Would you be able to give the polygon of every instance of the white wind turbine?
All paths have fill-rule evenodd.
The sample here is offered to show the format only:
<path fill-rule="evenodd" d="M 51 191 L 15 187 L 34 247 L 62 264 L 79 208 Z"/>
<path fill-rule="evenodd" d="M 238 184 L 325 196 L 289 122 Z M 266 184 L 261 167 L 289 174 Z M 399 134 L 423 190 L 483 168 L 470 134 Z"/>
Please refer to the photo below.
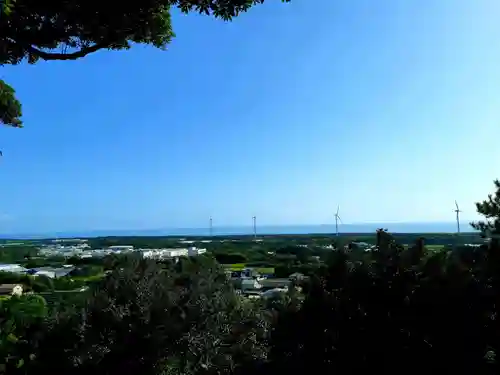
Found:
<path fill-rule="evenodd" d="M 339 207 L 338 205 L 337 211 L 335 215 L 335 220 L 336 234 L 337 238 L 339 235 L 338 224 L 339 220 L 341 224 L 342 222 L 342 221 L 339 215 Z"/>
<path fill-rule="evenodd" d="M 454 211 L 456 214 L 457 230 L 457 234 L 460 234 L 460 224 L 459 215 L 462 211 L 459 208 L 457 201 L 455 200 L 456 209 Z"/>

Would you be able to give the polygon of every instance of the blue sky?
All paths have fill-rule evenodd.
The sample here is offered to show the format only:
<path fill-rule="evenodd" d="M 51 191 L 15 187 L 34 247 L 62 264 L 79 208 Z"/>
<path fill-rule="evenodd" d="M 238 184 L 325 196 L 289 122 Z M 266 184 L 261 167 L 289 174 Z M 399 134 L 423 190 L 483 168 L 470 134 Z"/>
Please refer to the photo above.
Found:
<path fill-rule="evenodd" d="M 218 225 L 250 225 L 252 215 L 258 215 L 259 223 L 276 225 L 329 223 L 338 204 L 345 222 L 452 221 L 455 198 L 461 203 L 464 218 L 475 219 L 473 202 L 486 196 L 498 174 L 500 123 L 500 41 L 499 2 L 492 0 L 393 1 L 389 0 L 305 1 L 294 0 L 289 5 L 270 0 L 228 24 L 205 16 L 175 14 L 173 20 L 177 37 L 166 52 L 138 45 L 128 52 L 100 52 L 76 62 L 52 62 L 1 68 L 0 75 L 15 87 L 24 106 L 24 130 L 2 128 L 1 147 L 4 153 L 0 171 L 0 232 L 179 227 L 205 227 L 211 214 Z"/>

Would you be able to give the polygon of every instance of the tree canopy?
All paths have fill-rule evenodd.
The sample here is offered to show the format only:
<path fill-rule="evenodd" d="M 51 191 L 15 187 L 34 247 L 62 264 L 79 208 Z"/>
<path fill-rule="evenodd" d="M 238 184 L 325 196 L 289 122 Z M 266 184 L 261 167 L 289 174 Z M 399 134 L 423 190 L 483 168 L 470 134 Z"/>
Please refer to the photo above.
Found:
<path fill-rule="evenodd" d="M 496 189 L 494 194 L 489 194 L 487 199 L 481 202 L 476 202 L 476 208 L 478 213 L 484 216 L 485 220 L 471 223 L 471 226 L 476 229 L 479 230 L 489 237 L 494 236 L 500 234 L 500 180 L 496 179 L 494 182 L 495 189 Z"/>
<path fill-rule="evenodd" d="M 19 101 L 15 96 L 15 90 L 9 85 L 2 80 L 0 80 L 0 123 L 14 127 L 22 127 L 22 122 L 20 118 L 22 113 L 21 103 Z"/>
<path fill-rule="evenodd" d="M 40 60 L 75 60 L 100 50 L 118 50 L 129 49 L 135 43 L 147 44 L 162 49 L 166 48 L 175 35 L 172 27 L 170 9 L 177 6 L 183 13 L 196 12 L 212 16 L 228 21 L 257 4 L 263 3 L 265 0 L 151 0 L 107 3 L 95 0 L 86 1 L 78 0 L 55 0 L 49 3 L 32 0 L 11 0 L 0 4 L 3 10 L 0 14 L 0 65 L 14 65 L 26 61 L 32 64 Z M 0 79 L 0 122 L 18 128 L 21 124 L 21 106 L 12 88 Z M 286 3 L 291 0 L 281 0 Z"/>

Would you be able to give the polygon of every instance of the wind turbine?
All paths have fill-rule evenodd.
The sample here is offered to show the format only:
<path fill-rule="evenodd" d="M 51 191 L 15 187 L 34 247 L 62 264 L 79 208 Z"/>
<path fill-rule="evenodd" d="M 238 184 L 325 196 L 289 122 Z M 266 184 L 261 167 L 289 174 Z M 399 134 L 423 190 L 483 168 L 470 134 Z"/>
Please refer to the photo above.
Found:
<path fill-rule="evenodd" d="M 214 236 L 213 235 L 213 220 L 211 216 L 210 215 L 209 222 L 209 229 L 210 237 Z"/>
<path fill-rule="evenodd" d="M 336 233 L 337 238 L 339 236 L 338 225 L 339 220 L 342 224 L 342 221 L 339 215 L 339 207 L 338 205 L 337 211 L 335 215 L 335 219 Z"/>
<path fill-rule="evenodd" d="M 459 213 L 462 212 L 459 208 L 457 201 L 455 200 L 456 209 L 454 211 L 456 214 L 457 230 L 457 234 L 460 234 L 460 226 Z"/>
<path fill-rule="evenodd" d="M 252 217 L 253 223 L 253 230 L 254 238 L 255 240 L 257 236 L 256 225 L 256 216 L 254 216 Z"/>

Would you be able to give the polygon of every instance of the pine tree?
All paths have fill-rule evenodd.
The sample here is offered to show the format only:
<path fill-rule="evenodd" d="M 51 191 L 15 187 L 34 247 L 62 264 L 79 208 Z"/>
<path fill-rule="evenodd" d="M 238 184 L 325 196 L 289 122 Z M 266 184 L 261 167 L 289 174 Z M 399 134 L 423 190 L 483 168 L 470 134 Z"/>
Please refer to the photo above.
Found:
<path fill-rule="evenodd" d="M 489 356 L 497 357 L 500 352 L 500 338 L 498 334 L 500 327 L 500 321 L 497 317 L 500 313 L 500 209 L 500 180 L 496 179 L 494 183 L 496 190 L 494 194 L 489 194 L 487 199 L 481 202 L 476 203 L 477 212 L 485 218 L 485 220 L 471 223 L 472 227 L 480 231 L 489 241 L 488 245 L 483 246 L 485 263 L 481 277 L 483 285 L 488 289 L 484 294 L 484 302 L 492 306 L 491 319 L 493 328 L 490 332 L 497 332 L 490 337 L 491 343 L 491 349 L 488 353 Z M 495 359 L 493 361 L 497 374 L 500 369 L 500 361 Z"/>
<path fill-rule="evenodd" d="M 494 183 L 496 190 L 495 194 L 489 194 L 487 199 L 481 202 L 477 202 L 476 205 L 477 212 L 485 218 L 485 221 L 472 222 L 471 225 L 474 229 L 480 230 L 485 236 L 489 238 L 496 237 L 496 235 L 500 235 L 500 180 L 496 179 Z"/>

